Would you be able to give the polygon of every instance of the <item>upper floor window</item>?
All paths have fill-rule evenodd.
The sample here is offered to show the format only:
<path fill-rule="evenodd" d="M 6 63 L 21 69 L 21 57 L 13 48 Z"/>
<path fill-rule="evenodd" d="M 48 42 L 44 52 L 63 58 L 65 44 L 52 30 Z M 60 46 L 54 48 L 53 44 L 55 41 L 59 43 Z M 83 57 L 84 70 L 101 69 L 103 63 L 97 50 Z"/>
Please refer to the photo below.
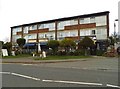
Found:
<path fill-rule="evenodd" d="M 31 30 L 37 30 L 37 25 L 32 25 L 28 28 Z"/>
<path fill-rule="evenodd" d="M 62 21 L 58 22 L 58 31 L 60 29 L 64 29 L 64 26 L 66 26 L 78 24 L 78 20 L 77 19 L 74 19 L 70 20 Z"/>
<path fill-rule="evenodd" d="M 29 34 L 28 37 L 28 39 L 36 39 L 37 38 L 37 34 Z"/>
<path fill-rule="evenodd" d="M 102 26 L 107 25 L 107 18 L 104 14 L 104 16 L 99 16 L 95 17 L 96 25 L 97 26 Z"/>
<path fill-rule="evenodd" d="M 80 20 L 80 24 L 84 24 L 84 18 L 81 18 Z"/>
<path fill-rule="evenodd" d="M 18 31 L 19 32 L 23 30 L 22 29 L 21 27 L 15 27 L 17 28 L 13 28 L 12 31 L 13 35 L 16 35 Z"/>
<path fill-rule="evenodd" d="M 44 28 L 44 24 L 39 24 L 38 27 L 38 29 L 43 29 Z"/>
<path fill-rule="evenodd" d="M 95 17 L 90 17 L 90 23 L 95 23 Z"/>
<path fill-rule="evenodd" d="M 64 27 L 66 24 L 66 22 L 65 21 L 61 21 L 59 22 L 58 23 L 58 31 L 60 29 L 64 29 Z"/>
<path fill-rule="evenodd" d="M 28 26 L 25 26 L 23 29 L 24 34 L 25 33 L 28 33 Z"/>
<path fill-rule="evenodd" d="M 55 23 L 49 23 L 49 30 L 55 30 Z"/>
<path fill-rule="evenodd" d="M 86 24 L 91 23 L 91 19 L 89 18 L 80 18 L 80 24 Z M 92 20 L 93 22 L 93 19 Z"/>
<path fill-rule="evenodd" d="M 55 23 L 48 23 L 44 24 L 40 24 L 38 25 L 38 29 L 50 28 L 48 29 L 50 30 L 54 30 L 55 28 Z"/>
<path fill-rule="evenodd" d="M 73 25 L 78 24 L 78 20 L 77 19 L 73 19 L 72 21 L 71 19 L 71 25 Z"/>

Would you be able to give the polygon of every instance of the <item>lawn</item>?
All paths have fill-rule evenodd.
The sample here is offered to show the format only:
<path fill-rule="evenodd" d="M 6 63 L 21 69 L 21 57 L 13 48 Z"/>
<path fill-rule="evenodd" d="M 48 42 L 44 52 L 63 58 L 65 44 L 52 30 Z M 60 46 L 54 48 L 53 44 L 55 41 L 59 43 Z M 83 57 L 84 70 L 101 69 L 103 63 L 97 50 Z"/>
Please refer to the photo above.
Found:
<path fill-rule="evenodd" d="M 92 56 L 64 56 L 66 55 L 62 56 L 55 56 L 57 55 L 53 56 L 48 56 L 45 58 L 40 58 L 39 56 L 33 57 L 31 56 L 33 55 L 25 54 L 18 54 L 20 55 L 12 56 L 7 56 L 2 58 L 5 59 L 11 59 L 24 58 L 29 57 L 33 59 L 34 60 L 58 60 L 71 59 L 79 59 L 86 58 L 90 58 Z"/>
<path fill-rule="evenodd" d="M 18 54 L 20 55 L 12 56 L 8 56 L 2 57 L 3 59 L 16 58 L 22 58 L 27 57 L 31 57 L 31 55 L 27 54 Z"/>

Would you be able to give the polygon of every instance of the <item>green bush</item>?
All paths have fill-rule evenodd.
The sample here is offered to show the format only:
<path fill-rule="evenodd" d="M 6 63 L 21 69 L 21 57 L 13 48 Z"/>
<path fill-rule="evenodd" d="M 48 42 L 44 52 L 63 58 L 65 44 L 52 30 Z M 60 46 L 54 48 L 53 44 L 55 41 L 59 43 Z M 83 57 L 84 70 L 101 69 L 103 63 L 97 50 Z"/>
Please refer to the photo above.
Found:
<path fill-rule="evenodd" d="M 73 56 L 74 54 L 74 52 L 70 52 L 66 54 L 69 55 Z"/>
<path fill-rule="evenodd" d="M 58 51 L 57 54 L 59 56 L 65 55 L 68 54 L 64 51 Z"/>
<path fill-rule="evenodd" d="M 75 56 L 80 56 L 85 54 L 85 50 L 81 49 L 82 50 L 76 50 L 74 53 Z"/>
<path fill-rule="evenodd" d="M 104 53 L 105 52 L 101 50 L 97 50 L 96 53 L 97 56 L 102 56 Z"/>

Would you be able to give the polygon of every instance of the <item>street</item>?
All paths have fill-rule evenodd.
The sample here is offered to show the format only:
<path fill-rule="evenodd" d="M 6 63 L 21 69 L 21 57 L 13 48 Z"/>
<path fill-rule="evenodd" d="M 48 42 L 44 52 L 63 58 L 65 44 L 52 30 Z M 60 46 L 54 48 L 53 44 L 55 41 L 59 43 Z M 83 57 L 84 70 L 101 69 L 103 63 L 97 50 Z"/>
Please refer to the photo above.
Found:
<path fill-rule="evenodd" d="M 78 61 L 76 62 L 72 62 L 54 63 L 50 63 L 32 64 L 16 64 L 8 63 L 2 64 L 2 83 L 3 87 L 118 87 L 118 75 L 117 66 L 113 66 L 115 65 L 113 61 L 113 65 L 109 68 L 105 67 L 101 65 L 99 68 L 97 63 L 96 68 L 97 69 L 93 68 L 93 65 L 84 67 L 83 66 L 82 64 L 87 65 L 87 61 Z M 88 62 L 91 64 L 93 64 L 93 62 Z M 80 65 L 81 63 L 81 66 L 77 66 Z"/>

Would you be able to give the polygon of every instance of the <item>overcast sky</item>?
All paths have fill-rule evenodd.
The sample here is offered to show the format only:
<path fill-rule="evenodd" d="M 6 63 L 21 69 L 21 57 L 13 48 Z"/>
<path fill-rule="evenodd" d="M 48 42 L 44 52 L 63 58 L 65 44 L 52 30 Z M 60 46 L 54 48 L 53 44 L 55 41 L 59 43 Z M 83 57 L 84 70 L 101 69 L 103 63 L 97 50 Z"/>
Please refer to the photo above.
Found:
<path fill-rule="evenodd" d="M 10 29 L 11 31 L 10 27 L 23 24 L 29 23 L 42 21 L 47 20 L 60 18 L 73 16 L 87 14 L 95 13 L 97 12 L 110 11 L 110 34 L 113 33 L 114 29 L 114 20 L 118 18 L 118 4 L 119 0 L 0 0 L 0 40 L 6 41 L 9 37 L 10 39 Z"/>

